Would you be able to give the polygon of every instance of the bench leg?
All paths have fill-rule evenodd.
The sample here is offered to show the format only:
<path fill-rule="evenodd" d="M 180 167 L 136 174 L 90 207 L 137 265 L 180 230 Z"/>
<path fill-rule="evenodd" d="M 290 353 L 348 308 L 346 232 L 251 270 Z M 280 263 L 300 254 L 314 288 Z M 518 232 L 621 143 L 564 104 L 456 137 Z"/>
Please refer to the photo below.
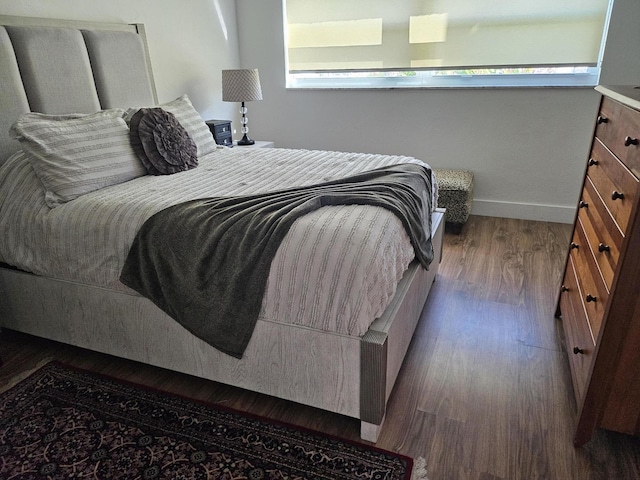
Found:
<path fill-rule="evenodd" d="M 445 231 L 448 233 L 454 234 L 458 235 L 462 233 L 462 230 L 464 226 L 464 223 L 454 223 L 448 222 L 446 223 L 445 224 Z"/>

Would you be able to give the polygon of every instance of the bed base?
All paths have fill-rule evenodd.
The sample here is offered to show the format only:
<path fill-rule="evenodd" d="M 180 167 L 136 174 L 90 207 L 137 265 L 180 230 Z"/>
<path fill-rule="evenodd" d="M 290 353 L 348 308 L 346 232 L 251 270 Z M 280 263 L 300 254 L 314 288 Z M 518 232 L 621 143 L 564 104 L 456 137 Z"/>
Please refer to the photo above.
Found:
<path fill-rule="evenodd" d="M 377 440 L 384 418 L 386 405 L 437 271 L 441 255 L 443 228 L 443 211 L 433 213 L 433 240 L 436 256 L 428 272 L 416 262 L 412 263 L 399 284 L 392 302 L 381 317 L 375 320 L 366 334 L 361 338 L 259 320 L 243 359 L 236 359 L 220 352 L 187 331 L 147 299 L 136 295 L 66 281 L 54 280 L 7 268 L 0 268 L 0 315 L 3 327 L 22 332 L 270 395 L 360 419 L 362 438 L 372 442 Z"/>

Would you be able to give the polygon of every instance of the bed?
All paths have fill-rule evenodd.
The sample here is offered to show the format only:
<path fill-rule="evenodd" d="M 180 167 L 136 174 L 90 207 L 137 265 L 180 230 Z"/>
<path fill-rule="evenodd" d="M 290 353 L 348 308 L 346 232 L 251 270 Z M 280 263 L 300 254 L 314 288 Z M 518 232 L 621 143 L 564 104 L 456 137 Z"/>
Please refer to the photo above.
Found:
<path fill-rule="evenodd" d="M 39 179 L 25 164 L 21 148 L 9 128 L 26 113 L 103 115 L 103 111 L 158 105 L 143 25 L 108 24 L 0 16 L 0 109 L 0 212 L 19 212 L 18 240 L 8 240 L 6 219 L 0 213 L 0 315 L 2 327 L 122 357 L 297 402 L 359 419 L 362 439 L 375 442 L 383 424 L 387 402 L 438 269 L 441 254 L 444 211 L 432 208 L 429 213 L 434 258 L 427 270 L 409 253 L 390 254 L 409 241 L 398 219 L 376 206 L 328 206 L 296 220 L 273 260 L 259 318 L 242 358 L 226 355 L 186 329 L 148 299 L 118 282 L 118 275 L 135 232 L 153 213 L 185 200 L 277 190 L 276 178 L 283 177 L 286 185 L 310 185 L 383 166 L 424 163 L 410 157 L 279 149 L 211 148 L 211 136 L 201 139 L 209 150 L 204 155 L 198 143 L 199 167 L 172 176 L 133 175 L 71 199 L 45 198 Z M 374 249 L 363 246 L 352 267 L 334 266 L 326 274 L 333 288 L 323 287 L 320 273 L 309 268 L 314 262 L 325 266 L 336 244 L 351 244 L 349 234 L 331 227 L 344 222 L 351 216 L 366 220 L 369 231 L 380 232 Z M 295 232 L 312 232 L 319 224 L 331 239 L 316 253 L 325 260 L 300 262 L 306 244 L 321 244 Z M 367 283 L 358 297 L 329 279 L 350 271 L 347 280 L 357 286 L 373 279 L 382 285 L 380 293 Z M 176 118 L 188 97 L 161 104 L 176 109 Z M 116 234 L 110 230 L 114 218 L 127 224 Z M 108 220 L 100 226 L 86 226 L 95 216 Z M 111 237 L 108 246 L 98 246 L 94 237 Z M 36 205 L 44 214 L 32 214 L 28 204 Z M 138 208 L 130 211 L 128 205 L 138 202 Z M 209 174 L 216 179 L 214 185 L 206 179 Z M 367 259 L 367 268 L 355 269 Z"/>

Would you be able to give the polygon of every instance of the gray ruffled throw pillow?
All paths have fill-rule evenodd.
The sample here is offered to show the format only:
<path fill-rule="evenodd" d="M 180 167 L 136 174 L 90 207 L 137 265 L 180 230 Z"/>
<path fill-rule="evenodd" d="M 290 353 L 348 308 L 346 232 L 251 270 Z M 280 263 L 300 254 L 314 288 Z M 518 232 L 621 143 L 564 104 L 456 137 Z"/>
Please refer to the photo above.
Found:
<path fill-rule="evenodd" d="M 165 175 L 179 172 L 194 168 L 198 165 L 197 147 L 188 133 L 172 113 L 156 107 L 157 108 L 141 108 L 132 117 L 130 123 L 130 134 L 132 147 L 149 173 L 155 175 Z"/>

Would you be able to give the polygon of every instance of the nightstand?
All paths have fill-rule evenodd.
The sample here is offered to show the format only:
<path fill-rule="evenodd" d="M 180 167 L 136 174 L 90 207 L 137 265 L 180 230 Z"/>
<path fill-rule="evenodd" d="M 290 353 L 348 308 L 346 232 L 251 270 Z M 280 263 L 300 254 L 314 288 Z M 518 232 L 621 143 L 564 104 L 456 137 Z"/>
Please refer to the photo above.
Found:
<path fill-rule="evenodd" d="M 233 145 L 231 125 L 231 120 L 207 120 L 205 122 L 209 128 L 212 133 L 215 140 L 218 145 L 222 145 L 229 146 Z"/>
<path fill-rule="evenodd" d="M 273 141 L 265 141 L 255 140 L 255 143 L 252 145 L 237 145 L 237 141 L 232 143 L 235 147 L 236 146 L 241 149 L 256 148 L 274 148 L 275 146 Z"/>

